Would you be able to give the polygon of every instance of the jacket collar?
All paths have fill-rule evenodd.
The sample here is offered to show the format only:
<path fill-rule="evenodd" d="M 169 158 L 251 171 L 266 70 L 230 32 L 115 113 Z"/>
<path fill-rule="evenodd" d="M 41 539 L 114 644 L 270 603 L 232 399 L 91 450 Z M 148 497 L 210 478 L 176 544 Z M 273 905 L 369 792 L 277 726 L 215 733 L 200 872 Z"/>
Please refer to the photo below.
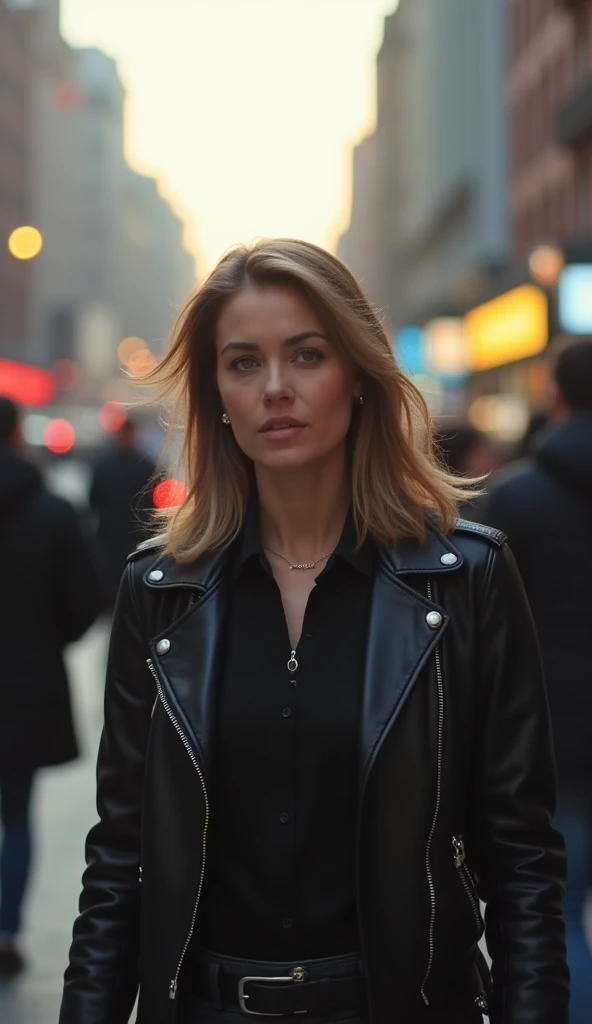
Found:
<path fill-rule="evenodd" d="M 456 570 L 463 565 L 463 556 L 449 537 L 441 532 L 435 522 L 428 521 L 426 544 L 422 544 L 414 538 L 404 538 L 395 546 L 380 549 L 379 567 L 388 574 L 397 577 L 419 574 L 439 574 Z M 206 592 L 218 584 L 235 557 L 238 540 L 223 548 L 208 552 L 192 563 L 180 564 L 171 555 L 160 555 L 145 571 L 143 581 L 151 589 L 159 590 L 174 587 L 188 588 Z"/>

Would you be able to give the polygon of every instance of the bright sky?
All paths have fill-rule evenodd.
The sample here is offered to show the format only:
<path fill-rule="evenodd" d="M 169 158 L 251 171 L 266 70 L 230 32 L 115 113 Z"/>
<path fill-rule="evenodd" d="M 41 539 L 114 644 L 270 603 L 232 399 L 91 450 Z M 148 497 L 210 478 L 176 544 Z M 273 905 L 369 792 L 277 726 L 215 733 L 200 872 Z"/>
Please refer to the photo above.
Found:
<path fill-rule="evenodd" d="M 230 245 L 259 236 L 295 235 L 333 248 L 349 217 L 351 145 L 371 128 L 375 114 L 375 56 L 381 40 L 383 17 L 395 9 L 399 0 L 62 0 L 62 29 L 70 44 L 80 46 L 99 46 L 116 59 L 127 91 L 127 154 L 138 170 L 155 175 L 188 225 L 188 243 L 199 256 L 201 273 L 209 268 Z"/>

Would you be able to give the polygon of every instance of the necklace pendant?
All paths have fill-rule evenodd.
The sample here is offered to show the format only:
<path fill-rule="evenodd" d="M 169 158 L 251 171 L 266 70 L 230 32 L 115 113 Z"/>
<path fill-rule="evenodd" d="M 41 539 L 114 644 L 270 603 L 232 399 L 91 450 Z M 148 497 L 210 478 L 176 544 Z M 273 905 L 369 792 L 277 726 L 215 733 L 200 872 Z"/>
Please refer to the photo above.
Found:
<path fill-rule="evenodd" d="M 290 570 L 308 570 L 314 568 L 316 563 L 310 562 L 311 563 L 290 564 Z"/>

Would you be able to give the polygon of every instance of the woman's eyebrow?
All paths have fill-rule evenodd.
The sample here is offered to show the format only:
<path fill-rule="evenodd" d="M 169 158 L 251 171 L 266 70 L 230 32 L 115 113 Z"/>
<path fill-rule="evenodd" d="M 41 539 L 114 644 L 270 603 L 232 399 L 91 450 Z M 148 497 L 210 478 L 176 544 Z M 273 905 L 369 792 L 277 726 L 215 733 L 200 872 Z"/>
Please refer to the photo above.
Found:
<path fill-rule="evenodd" d="M 326 336 L 317 331 L 312 330 L 303 332 L 285 339 L 281 345 L 288 347 L 312 338 L 320 338 L 327 341 L 329 340 Z M 237 350 L 251 352 L 258 352 L 259 346 L 255 343 L 244 341 L 231 341 L 225 345 L 220 354 L 224 354 L 227 350 Z"/>

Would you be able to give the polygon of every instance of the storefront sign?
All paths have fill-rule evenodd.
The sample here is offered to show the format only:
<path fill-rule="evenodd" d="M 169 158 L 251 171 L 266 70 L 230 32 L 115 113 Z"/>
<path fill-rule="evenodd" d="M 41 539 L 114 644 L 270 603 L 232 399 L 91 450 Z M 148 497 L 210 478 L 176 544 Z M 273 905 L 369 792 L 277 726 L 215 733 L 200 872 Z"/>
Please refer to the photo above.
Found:
<path fill-rule="evenodd" d="M 539 354 L 545 349 L 549 339 L 548 299 L 544 291 L 532 284 L 523 284 L 471 310 L 464 319 L 470 366 L 472 370 L 485 370 Z"/>
<path fill-rule="evenodd" d="M 559 280 L 558 291 L 559 321 L 561 329 L 566 332 L 574 334 L 592 334 L 592 264 L 570 264 L 565 267 Z"/>

